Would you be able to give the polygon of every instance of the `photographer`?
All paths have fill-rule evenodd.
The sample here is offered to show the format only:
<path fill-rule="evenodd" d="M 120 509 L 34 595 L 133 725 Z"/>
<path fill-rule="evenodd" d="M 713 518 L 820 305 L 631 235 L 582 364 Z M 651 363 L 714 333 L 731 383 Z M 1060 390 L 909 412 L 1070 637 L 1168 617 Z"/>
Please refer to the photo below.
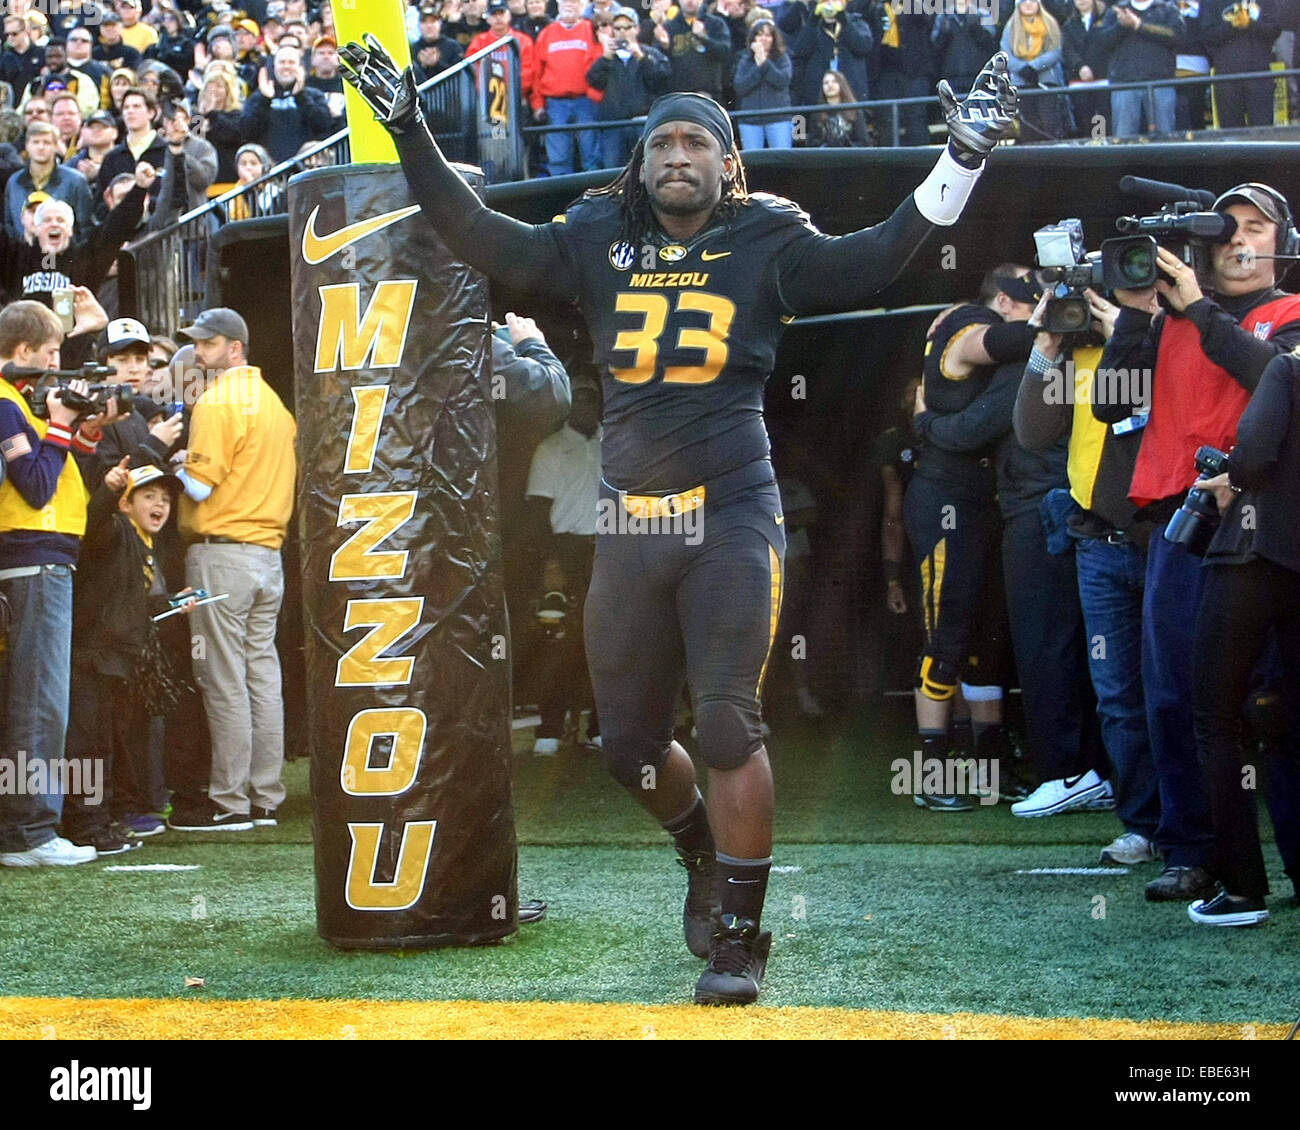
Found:
<path fill-rule="evenodd" d="M 1202 925 L 1255 926 L 1269 917 L 1264 901 L 1268 886 L 1259 840 L 1254 790 L 1244 785 L 1242 750 L 1238 734 L 1242 704 L 1254 685 L 1253 676 L 1272 639 L 1277 639 L 1287 734 L 1270 767 L 1269 782 L 1277 844 L 1292 883 L 1300 889 L 1300 844 L 1294 814 L 1280 798 L 1279 781 L 1291 784 L 1290 803 L 1294 805 L 1300 762 L 1296 758 L 1296 726 L 1300 716 L 1300 544 L 1293 516 L 1300 501 L 1300 363 L 1293 352 L 1276 356 L 1266 367 L 1237 426 L 1237 445 L 1230 451 L 1225 472 L 1196 484 L 1214 492 L 1222 520 L 1206 553 L 1204 591 L 1195 630 L 1194 709 L 1196 742 L 1209 791 L 1214 838 L 1213 873 L 1222 884 L 1212 898 L 1189 906 L 1189 917 Z"/>
<path fill-rule="evenodd" d="M 297 154 L 305 143 L 323 139 L 330 134 L 332 120 L 328 103 L 321 92 L 306 85 L 307 76 L 299 49 L 290 44 L 276 50 L 273 60 L 258 71 L 257 91 L 250 94 L 243 107 L 240 129 L 246 141 L 262 145 L 270 154 L 274 163 L 278 164 Z"/>
<path fill-rule="evenodd" d="M 1176 6 L 1163 0 L 1123 0 L 1106 13 L 1099 36 L 1103 49 L 1111 52 L 1108 78 L 1111 83 L 1126 83 L 1175 78 L 1176 68 L 1176 43 L 1184 34 L 1183 21 Z M 1154 123 L 1146 89 L 1139 88 L 1111 91 L 1112 128 L 1116 137 L 1136 136 L 1154 128 L 1157 133 L 1172 133 L 1176 127 L 1177 89 L 1169 85 L 1153 88 Z"/>
<path fill-rule="evenodd" d="M 613 17 L 610 33 L 600 28 L 597 33 L 603 52 L 588 68 L 586 80 L 590 88 L 603 92 L 604 96 L 596 108 L 596 120 L 601 121 L 618 121 L 644 116 L 655 97 L 664 89 L 670 73 L 668 58 L 655 47 L 639 42 L 637 18 L 630 8 L 619 8 Z M 640 133 L 636 126 L 601 129 L 599 136 L 603 168 L 617 168 L 625 163 Z"/>
<path fill-rule="evenodd" d="M 1038 334 L 1016 398 L 1013 420 L 1016 437 L 1023 447 L 1037 452 L 1068 441 L 1069 512 L 1066 527 L 1073 544 L 1079 599 L 1088 640 L 1105 640 L 1105 651 L 1087 648 L 1103 741 L 1112 767 L 1111 780 L 1123 833 L 1101 851 L 1101 862 L 1128 866 L 1159 859 L 1154 840 L 1159 819 L 1159 798 L 1142 693 L 1140 656 L 1146 548 L 1152 534 L 1152 522 L 1139 519 L 1127 495 L 1142 435 L 1133 418 L 1111 429 L 1096 419 L 1091 410 L 1092 387 L 1104 340 L 1110 339 L 1120 309 L 1090 289 L 1084 291 L 1092 314 L 1091 334 Z M 1031 320 L 1042 324 L 1046 298 Z"/>
<path fill-rule="evenodd" d="M 0 451 L 7 471 L 0 485 L 0 595 L 9 607 L 10 622 L 0 660 L 0 759 L 15 759 L 22 750 L 30 763 L 61 761 L 64 755 L 69 695 L 73 573 L 86 525 L 87 487 L 99 485 L 95 454 L 102 424 L 111 420 L 117 406 L 110 400 L 107 415 L 89 415 L 65 402 L 54 389 L 45 398 L 46 419 L 38 419 L 23 392 L 24 385 L 0 375 Z M 94 860 L 94 847 L 77 848 L 56 834 L 64 799 L 54 783 L 41 794 L 0 792 L 0 867 L 70 866 Z M 0 311 L 0 365 L 38 370 L 59 369 L 63 326 L 51 309 L 37 302 L 21 300 Z M 86 394 L 86 384 L 74 381 L 72 392 Z M 88 313 L 83 332 L 97 319 Z"/>
<path fill-rule="evenodd" d="M 1265 185 L 1243 184 L 1215 199 L 1213 209 L 1231 216 L 1237 225 L 1230 241 L 1209 246 L 1213 298 L 1204 294 L 1193 269 L 1164 247 L 1157 252 L 1161 277 L 1152 288 L 1114 291 L 1122 310 L 1099 366 L 1092 411 L 1104 424 L 1117 424 L 1145 405 L 1150 408 L 1128 494 L 1143 516 L 1162 526 L 1178 508 L 1197 474 L 1193 459 L 1199 445 L 1230 449 L 1242 413 L 1268 362 L 1300 343 L 1300 298 L 1276 289 L 1273 254 L 1290 253 L 1297 243 L 1288 203 L 1279 193 Z M 1168 862 L 1164 875 L 1147 886 L 1147 898 L 1154 901 L 1210 898 L 1216 889 L 1209 871 L 1212 842 L 1209 802 L 1198 762 L 1192 722 L 1194 629 L 1205 577 L 1199 558 L 1182 545 L 1158 536 L 1149 545 L 1143 608 L 1142 669 L 1149 735 L 1160 788 L 1161 820 L 1156 839 Z M 1129 389 L 1105 388 L 1102 376 L 1122 369 Z M 1135 374 L 1150 385 L 1145 391 L 1133 388 Z"/>

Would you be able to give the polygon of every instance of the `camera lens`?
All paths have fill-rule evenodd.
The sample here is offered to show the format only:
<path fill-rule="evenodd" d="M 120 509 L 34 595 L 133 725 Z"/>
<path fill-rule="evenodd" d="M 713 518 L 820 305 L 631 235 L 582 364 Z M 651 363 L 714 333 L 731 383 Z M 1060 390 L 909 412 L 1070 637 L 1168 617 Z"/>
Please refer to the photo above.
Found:
<path fill-rule="evenodd" d="M 1138 287 L 1147 285 L 1155 272 L 1155 255 L 1148 244 L 1134 244 L 1124 249 L 1123 254 L 1119 257 L 1118 266 L 1127 286 Z"/>

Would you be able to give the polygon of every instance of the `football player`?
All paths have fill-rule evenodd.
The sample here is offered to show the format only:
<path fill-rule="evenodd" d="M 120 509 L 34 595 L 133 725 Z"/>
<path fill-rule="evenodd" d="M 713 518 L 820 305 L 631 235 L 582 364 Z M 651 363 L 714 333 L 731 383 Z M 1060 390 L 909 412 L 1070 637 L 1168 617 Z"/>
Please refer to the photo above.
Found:
<path fill-rule="evenodd" d="M 783 518 L 762 413 L 763 392 L 784 322 L 790 316 L 858 309 L 899 274 L 934 228 L 956 222 L 991 149 L 1015 127 L 1017 97 L 1001 53 L 988 63 L 964 102 L 940 84 L 950 140 L 931 173 L 884 223 L 843 237 L 825 236 L 792 202 L 749 191 L 727 112 L 706 95 L 666 94 L 652 106 L 628 164 L 610 185 L 587 193 L 551 224 L 527 225 L 487 208 L 442 157 L 422 118 L 412 71 L 399 72 L 375 39 L 342 51 L 350 79 L 393 136 L 414 198 L 453 253 L 492 278 L 571 299 L 585 315 L 604 386 L 601 517 L 585 622 L 589 664 L 609 770 L 672 836 L 689 878 L 683 923 L 690 952 L 709 960 L 694 990 L 697 1003 L 748 1004 L 757 998 L 771 940 L 759 927 L 771 860 L 774 785 L 760 727 L 759 692 L 778 620 L 784 544 Z M 689 681 L 702 756 L 710 771 L 707 810 L 688 753 L 673 738 L 674 704 L 684 679 Z"/>

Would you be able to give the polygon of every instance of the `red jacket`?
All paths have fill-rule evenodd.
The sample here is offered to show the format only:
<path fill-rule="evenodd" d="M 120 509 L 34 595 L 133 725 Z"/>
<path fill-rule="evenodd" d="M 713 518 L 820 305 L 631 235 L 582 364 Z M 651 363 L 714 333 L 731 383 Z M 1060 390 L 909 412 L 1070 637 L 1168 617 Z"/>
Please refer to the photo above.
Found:
<path fill-rule="evenodd" d="M 546 97 L 567 97 L 586 96 L 588 92 L 586 73 L 592 62 L 603 54 L 603 49 L 595 37 L 591 22 L 582 18 L 570 29 L 555 21 L 543 28 L 535 43 L 535 80 L 533 85 L 531 102 L 534 110 L 543 110 Z"/>
<path fill-rule="evenodd" d="M 535 55 L 533 41 L 527 34 L 511 27 L 509 32 L 519 44 L 521 96 L 526 101 L 530 97 L 535 79 Z M 489 30 L 480 33 L 473 38 L 466 49 L 466 55 L 470 55 L 496 42 L 498 38 Z"/>

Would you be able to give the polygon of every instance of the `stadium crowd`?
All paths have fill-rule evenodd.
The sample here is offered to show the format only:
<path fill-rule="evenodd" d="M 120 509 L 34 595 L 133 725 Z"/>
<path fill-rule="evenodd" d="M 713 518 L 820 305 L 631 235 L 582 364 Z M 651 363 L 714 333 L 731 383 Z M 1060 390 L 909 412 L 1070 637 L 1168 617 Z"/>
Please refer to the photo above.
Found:
<path fill-rule="evenodd" d="M 284 584 L 278 560 L 293 504 L 292 418 L 250 360 L 249 329 L 232 310 L 207 310 L 187 328 L 187 352 L 118 313 L 110 272 L 118 248 L 233 182 L 245 182 L 342 126 L 342 83 L 329 9 L 297 0 L 197 5 L 120 0 L 97 16 L 7 15 L 0 73 L 17 107 L 0 118 L 5 179 L 0 364 L 17 366 L 0 381 L 0 591 L 7 607 L 5 749 L 100 760 L 108 777 L 102 804 L 0 795 L 0 864 L 71 864 L 130 850 L 168 825 L 179 830 L 238 830 L 273 823 L 283 795 L 280 670 L 273 639 Z M 1270 763 L 1269 809 L 1288 876 L 1300 881 L 1300 797 L 1290 704 L 1300 701 L 1292 605 L 1298 560 L 1283 520 L 1294 484 L 1288 407 L 1300 313 L 1267 256 L 1299 241 L 1285 199 L 1253 188 L 1215 202 L 1239 223 L 1205 290 L 1173 263 L 1156 289 L 1091 296 L 1096 340 L 1083 347 L 1042 331 L 1043 289 L 1028 266 L 993 267 L 977 300 L 937 320 L 909 426 L 887 443 L 886 576 L 890 611 L 907 612 L 901 526 L 915 558 L 925 633 L 916 713 L 922 754 L 999 762 L 1002 781 L 984 780 L 1026 818 L 1113 805 L 1122 827 L 1102 862 L 1167 865 L 1147 889 L 1152 901 L 1197 900 L 1195 920 L 1232 925 L 1263 921 L 1266 885 L 1251 792 L 1239 788 L 1245 745 L 1235 728 L 1246 700 Z M 520 41 L 522 94 L 536 123 L 618 121 L 644 113 L 658 92 L 702 89 L 740 111 L 744 147 L 887 143 L 881 118 L 830 109 L 802 130 L 787 106 L 928 95 L 940 76 L 965 86 L 990 49 L 1006 48 L 1018 83 L 1062 89 L 1061 100 L 1028 100 L 1027 126 L 1048 138 L 1088 132 L 1093 115 L 1112 116 L 1116 132 L 1139 132 L 1146 103 L 1069 85 L 1263 69 L 1300 8 L 1250 2 L 1016 4 L 1001 29 L 981 23 L 978 8 L 935 18 L 898 3 L 656 0 L 645 10 L 574 0 L 453 0 L 408 7 L 413 63 L 428 76 L 504 34 Z M 560 566 L 544 586 L 573 606 L 589 573 L 591 532 L 567 513 L 599 477 L 596 389 L 586 384 L 567 429 L 541 454 L 528 488 Z M 1154 397 L 1139 426 L 1134 404 L 1050 413 L 1042 390 L 1069 350 L 1080 367 L 1154 371 Z M 1206 484 L 1225 513 L 1204 564 L 1162 532 L 1194 483 L 1197 442 L 1232 445 L 1247 448 Z M 94 357 L 131 390 L 82 408 L 31 394 L 21 371 L 73 368 Z M 544 162 L 549 173 L 622 164 L 636 134 L 614 130 L 548 134 Z M 558 662 L 568 692 L 545 704 L 539 752 L 550 754 L 589 693 L 571 639 Z M 1205 124 L 1208 88 L 1186 85 L 1154 98 L 1155 129 Z M 1003 726 L 1002 691 L 1012 657 L 1020 674 L 1029 760 L 1018 772 Z M 1250 86 L 1216 104 L 1220 125 L 1272 122 L 1272 87 L 1267 102 Z M 1278 595 L 1275 623 L 1222 612 L 1241 604 L 1244 577 Z M 931 812 L 969 811 L 971 795 L 918 789 L 915 802 Z M 901 144 L 929 141 L 927 110 L 915 106 L 900 116 Z M 236 458 L 225 410 L 255 402 Z M 1226 678 L 1215 666 L 1234 647 L 1252 656 L 1246 676 Z M 1200 400 L 1163 374 L 1176 367 L 1205 383 Z M 201 396 L 188 396 L 186 372 L 208 373 Z M 822 712 L 807 686 L 798 687 L 805 714 Z"/>

